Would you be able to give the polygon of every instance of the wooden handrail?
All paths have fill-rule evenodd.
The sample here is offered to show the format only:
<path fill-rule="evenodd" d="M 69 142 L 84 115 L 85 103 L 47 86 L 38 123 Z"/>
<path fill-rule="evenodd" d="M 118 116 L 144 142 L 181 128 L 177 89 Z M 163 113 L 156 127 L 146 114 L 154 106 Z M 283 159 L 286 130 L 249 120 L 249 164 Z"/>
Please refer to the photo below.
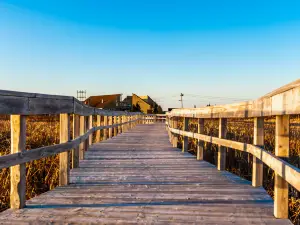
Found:
<path fill-rule="evenodd" d="M 71 96 L 48 95 L 42 94 L 32 93 L 18 92 L 12 91 L 0 90 L 0 101 L 1 105 L 0 110 L 0 114 L 5 114 L 12 115 L 10 114 L 21 115 L 31 115 L 54 114 L 63 114 L 61 113 L 75 114 L 83 116 L 95 115 L 108 116 L 133 115 L 137 115 L 141 113 L 133 112 L 130 113 L 122 111 L 114 111 L 106 110 L 90 107 L 82 103 L 77 99 Z"/>
<path fill-rule="evenodd" d="M 170 117 L 175 117 L 204 118 L 242 118 L 261 117 L 281 115 L 287 115 L 300 114 L 300 79 L 297 80 L 274 91 L 256 100 L 239 103 L 224 105 L 205 107 L 201 108 L 183 109 L 174 109 L 169 113 L 166 114 Z"/>
<path fill-rule="evenodd" d="M 213 106 L 194 109 L 175 109 L 167 114 L 166 124 L 170 139 L 174 147 L 177 147 L 178 134 L 183 136 L 183 152 L 188 150 L 188 144 L 186 143 L 188 138 L 194 138 L 198 140 L 197 153 L 197 160 L 203 160 L 203 142 L 213 143 L 219 146 L 217 165 L 219 170 L 225 170 L 226 154 L 225 147 L 249 153 L 253 156 L 253 163 L 252 184 L 255 188 L 263 185 L 263 162 L 275 172 L 275 181 L 274 194 L 275 198 L 274 207 L 274 214 L 276 218 L 288 218 L 288 184 L 292 185 L 296 190 L 300 191 L 300 169 L 295 167 L 284 160 L 289 157 L 289 133 L 290 119 L 289 115 L 295 115 L 300 114 L 300 79 L 299 79 L 272 92 L 254 101 L 217 106 Z M 227 118 L 254 118 L 254 140 L 253 144 L 242 143 L 225 139 L 227 130 Z M 275 156 L 263 149 L 264 135 L 264 117 L 268 116 L 276 116 L 275 149 Z M 215 118 L 219 119 L 219 137 L 214 137 L 203 134 L 204 120 L 208 118 Z M 186 128 L 190 118 L 198 118 L 198 133 L 189 132 Z M 179 130 L 177 126 L 178 118 L 182 118 L 184 122 L 183 130 Z"/>
<path fill-rule="evenodd" d="M 79 159 L 84 159 L 84 153 L 92 143 L 92 135 L 95 131 L 98 142 L 100 139 L 100 130 L 109 130 L 109 138 L 112 134 L 117 135 L 117 127 L 119 133 L 127 130 L 142 122 L 144 114 L 137 112 L 111 111 L 90 107 L 71 96 L 61 96 L 19 92 L 0 90 L 0 114 L 11 115 L 11 155 L 0 156 L 0 169 L 10 167 L 11 174 L 11 187 L 10 202 L 11 208 L 17 209 L 25 207 L 26 181 L 26 170 L 25 163 L 57 154 L 59 154 L 59 186 L 66 185 L 69 183 L 69 170 L 70 166 L 69 151 L 72 150 L 72 168 L 79 167 Z M 60 144 L 25 151 L 26 137 L 26 115 L 43 115 L 46 114 L 60 114 Z M 73 123 L 73 140 L 70 140 L 70 115 L 74 114 Z M 93 119 L 93 115 L 97 115 L 97 127 L 92 127 Z M 104 116 L 104 125 L 101 127 L 101 117 Z M 106 132 L 104 132 L 104 140 L 107 139 Z M 114 117 L 114 125 L 112 122 L 112 117 Z M 121 123 L 120 117 L 124 117 Z M 119 119 L 118 123 L 115 122 L 118 117 Z M 110 119 L 108 124 L 108 118 Z"/>
<path fill-rule="evenodd" d="M 169 128 L 172 133 L 180 135 L 191 138 L 193 138 L 217 145 L 222 145 L 222 146 L 249 153 L 259 159 L 275 172 L 285 179 L 292 186 L 300 192 L 300 169 L 295 167 L 287 162 L 259 147 L 254 145 L 229 140 L 210 136 L 192 132 L 184 131 L 177 129 Z"/>
<path fill-rule="evenodd" d="M 30 151 L 24 151 L 12 154 L 1 156 L 0 157 L 0 169 L 6 168 L 24 163 L 28 163 L 29 162 L 47 157 L 60 153 L 65 152 L 77 147 L 82 143 L 88 139 L 90 135 L 99 130 L 118 127 L 119 126 L 124 125 L 135 122 L 137 122 L 140 120 L 133 120 L 133 121 L 117 124 L 106 126 L 104 126 L 94 127 L 88 130 L 85 134 L 65 143 L 48 146 L 43 147 L 29 150 Z"/>

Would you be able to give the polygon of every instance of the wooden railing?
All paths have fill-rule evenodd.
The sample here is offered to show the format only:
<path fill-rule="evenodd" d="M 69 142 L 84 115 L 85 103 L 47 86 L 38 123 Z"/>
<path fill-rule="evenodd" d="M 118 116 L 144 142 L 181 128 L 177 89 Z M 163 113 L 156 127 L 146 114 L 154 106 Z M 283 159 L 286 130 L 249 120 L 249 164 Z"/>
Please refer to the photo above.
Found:
<path fill-rule="evenodd" d="M 72 169 L 79 167 L 79 160 L 84 159 L 84 153 L 92 143 L 92 135 L 96 131 L 96 141 L 100 142 L 100 130 L 105 130 L 103 139 L 111 138 L 113 134 L 120 133 L 132 128 L 136 125 L 143 122 L 146 116 L 140 113 L 136 113 L 109 111 L 88 107 L 73 97 L 37 94 L 6 91 L 0 91 L 0 114 L 10 115 L 11 127 L 11 154 L 0 157 L 0 169 L 6 168 L 10 168 L 11 189 L 10 198 L 10 206 L 14 209 L 19 209 L 25 207 L 26 181 L 26 163 L 39 159 L 54 155 L 59 153 L 59 186 L 67 185 L 69 181 L 70 160 Z M 26 143 L 26 116 L 31 115 L 43 115 L 46 114 L 60 114 L 60 144 L 34 149 L 26 151 L 25 145 Z M 70 115 L 73 115 L 73 140 L 70 140 Z M 96 117 L 96 127 L 93 127 L 93 116 Z M 101 127 L 101 117 L 104 117 L 104 123 Z M 69 158 L 69 153 L 72 149 L 71 161 Z"/>
<path fill-rule="evenodd" d="M 293 166 L 284 160 L 289 157 L 289 135 L 290 115 L 296 115 L 300 114 L 300 79 L 292 83 L 282 87 L 254 101 L 243 102 L 243 103 L 218 106 L 214 106 L 195 109 L 176 109 L 167 114 L 167 129 L 169 132 L 170 140 L 176 148 L 178 141 L 178 135 L 183 136 L 182 152 L 188 151 L 188 138 L 193 138 L 198 139 L 197 152 L 197 160 L 203 160 L 204 142 L 212 143 L 219 146 L 218 153 L 217 166 L 218 170 L 225 170 L 226 154 L 226 147 L 237 150 L 249 153 L 253 156 L 253 163 L 252 184 L 255 188 L 263 185 L 263 163 L 265 164 L 275 172 L 274 201 L 274 214 L 276 218 L 288 218 L 288 184 L 292 185 L 296 190 L 300 191 L 300 169 Z M 254 139 L 253 144 L 249 144 L 228 140 L 226 139 L 227 127 L 227 118 L 254 118 Z M 263 149 L 264 143 L 264 117 L 268 116 L 276 116 L 275 149 L 275 156 Z M 219 118 L 219 137 L 215 137 L 204 135 L 204 119 Z M 189 118 L 194 118 L 198 119 L 198 133 L 188 132 Z M 183 119 L 183 130 L 178 130 L 178 118 Z"/>
<path fill-rule="evenodd" d="M 144 124 L 151 124 L 159 122 L 165 123 L 166 119 L 166 114 L 148 114 L 144 116 Z"/>

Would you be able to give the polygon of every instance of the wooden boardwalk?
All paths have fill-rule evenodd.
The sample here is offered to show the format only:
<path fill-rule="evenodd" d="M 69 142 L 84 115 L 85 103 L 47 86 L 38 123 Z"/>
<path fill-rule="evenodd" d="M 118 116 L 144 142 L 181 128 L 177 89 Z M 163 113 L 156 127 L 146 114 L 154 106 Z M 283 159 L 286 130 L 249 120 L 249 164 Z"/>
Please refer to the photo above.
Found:
<path fill-rule="evenodd" d="M 183 153 L 178 149 L 173 148 L 169 142 L 167 133 L 161 123 L 152 125 L 139 125 L 134 129 L 108 140 L 94 145 L 86 152 L 85 159 L 80 162 L 80 168 L 71 170 L 70 185 L 57 188 L 32 199 L 28 201 L 26 208 L 19 210 L 8 210 L 0 214 L 0 224 L 40 224 L 44 223 L 73 224 L 221 224 L 292 224 L 289 220 L 275 219 L 273 215 L 273 201 L 262 188 L 252 188 L 251 183 L 227 172 L 220 172 L 212 165 L 204 161 L 197 161 L 194 156 L 187 153 Z"/>

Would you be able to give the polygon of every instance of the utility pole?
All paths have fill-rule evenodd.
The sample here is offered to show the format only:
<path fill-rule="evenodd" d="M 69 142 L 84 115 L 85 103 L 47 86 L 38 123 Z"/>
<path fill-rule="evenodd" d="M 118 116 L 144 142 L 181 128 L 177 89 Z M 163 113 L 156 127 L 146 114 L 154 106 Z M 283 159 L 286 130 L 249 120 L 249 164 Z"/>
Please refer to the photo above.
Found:
<path fill-rule="evenodd" d="M 178 101 L 181 101 L 181 108 L 183 108 L 183 98 L 184 94 L 182 92 L 180 95 L 181 99 Z"/>

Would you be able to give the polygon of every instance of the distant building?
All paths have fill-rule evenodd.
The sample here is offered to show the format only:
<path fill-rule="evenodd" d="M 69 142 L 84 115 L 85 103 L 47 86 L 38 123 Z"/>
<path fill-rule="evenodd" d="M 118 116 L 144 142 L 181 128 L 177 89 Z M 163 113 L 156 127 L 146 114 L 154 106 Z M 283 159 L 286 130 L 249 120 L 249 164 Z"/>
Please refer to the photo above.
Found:
<path fill-rule="evenodd" d="M 153 113 L 153 109 L 156 103 L 148 96 L 140 96 L 142 97 L 135 95 L 137 94 L 133 94 L 132 97 L 132 108 L 134 112 L 134 109 L 140 110 L 142 112 L 146 114 L 150 114 Z"/>
<path fill-rule="evenodd" d="M 87 105 L 88 105 L 92 107 L 104 109 L 111 110 L 118 110 L 120 107 L 121 102 L 121 98 L 122 94 L 115 94 L 111 95 L 107 95 L 91 96 L 83 102 Z"/>
<path fill-rule="evenodd" d="M 84 101 L 85 104 L 88 105 L 92 107 L 110 110 L 132 111 L 140 111 L 146 114 L 148 113 L 149 114 L 154 113 L 155 109 L 161 114 L 162 110 L 154 100 L 148 96 L 139 96 L 135 94 L 132 94 L 132 96 L 127 96 L 122 102 L 122 94 L 114 94 L 112 95 L 107 95 L 91 96 Z"/>

